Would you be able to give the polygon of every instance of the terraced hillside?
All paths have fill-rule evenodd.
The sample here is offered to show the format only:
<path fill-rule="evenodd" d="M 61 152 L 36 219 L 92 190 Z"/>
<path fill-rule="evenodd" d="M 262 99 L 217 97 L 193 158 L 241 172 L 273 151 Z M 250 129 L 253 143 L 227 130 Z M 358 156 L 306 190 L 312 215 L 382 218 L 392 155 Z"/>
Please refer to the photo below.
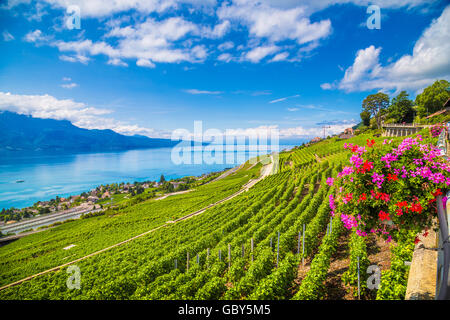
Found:
<path fill-rule="evenodd" d="M 370 239 L 356 238 L 344 228 L 340 217 L 330 219 L 329 194 L 334 190 L 326 183 L 327 177 L 336 177 L 350 153 L 343 147 L 344 143 L 364 143 L 370 136 L 361 135 L 349 140 L 329 139 L 305 148 L 280 153 L 280 171 L 263 178 L 246 191 L 239 192 L 252 179 L 256 179 L 266 170 L 261 163 L 253 167 L 248 163 L 225 178 L 212 182 L 193 191 L 159 200 L 150 200 L 127 208 L 115 214 L 74 221 L 41 233 L 31 235 L 0 248 L 0 299 L 319 299 L 327 297 L 332 289 L 327 284 L 331 262 L 335 260 L 340 249 L 349 261 L 345 267 L 347 284 L 343 290 L 355 292 L 355 251 L 365 265 L 370 262 L 367 245 Z M 66 283 L 69 276 L 66 269 L 75 263 L 81 273 L 81 289 L 68 289 Z M 186 219 L 176 220 L 194 212 L 200 213 Z M 52 268 L 56 269 L 38 276 L 27 278 Z M 62 249 L 72 244 L 77 245 L 68 250 Z M 7 286 L 23 279 L 27 279 L 12 286 Z M 376 298 L 368 293 L 365 298 Z M 412 239 L 406 238 L 405 243 L 410 243 Z M 383 138 L 374 138 L 379 143 Z"/>

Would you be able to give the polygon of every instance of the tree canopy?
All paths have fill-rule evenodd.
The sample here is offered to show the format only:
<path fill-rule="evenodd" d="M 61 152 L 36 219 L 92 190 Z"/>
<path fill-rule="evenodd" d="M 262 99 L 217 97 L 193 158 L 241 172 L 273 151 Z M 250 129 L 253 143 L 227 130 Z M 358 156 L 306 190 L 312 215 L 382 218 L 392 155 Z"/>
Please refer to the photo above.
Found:
<path fill-rule="evenodd" d="M 384 93 L 380 92 L 378 92 L 378 93 L 367 96 L 363 101 L 362 105 L 363 111 L 365 111 L 369 113 L 376 119 L 377 127 L 380 128 L 381 126 L 381 111 L 387 109 L 389 105 L 390 100 L 388 95 Z"/>
<path fill-rule="evenodd" d="M 436 80 L 432 85 L 425 88 L 421 94 L 417 95 L 415 102 L 418 107 L 418 113 L 420 117 L 424 117 L 442 109 L 444 104 L 450 97 L 450 83 L 445 80 Z"/>
<path fill-rule="evenodd" d="M 407 123 L 412 123 L 414 119 L 413 101 L 409 99 L 409 95 L 406 91 L 402 91 L 394 98 L 393 98 L 390 106 L 388 110 L 388 117 L 398 123 L 406 122 Z"/>
<path fill-rule="evenodd" d="M 360 114 L 361 119 L 365 127 L 366 126 L 370 126 L 370 122 L 371 114 L 367 111 L 362 111 Z"/>

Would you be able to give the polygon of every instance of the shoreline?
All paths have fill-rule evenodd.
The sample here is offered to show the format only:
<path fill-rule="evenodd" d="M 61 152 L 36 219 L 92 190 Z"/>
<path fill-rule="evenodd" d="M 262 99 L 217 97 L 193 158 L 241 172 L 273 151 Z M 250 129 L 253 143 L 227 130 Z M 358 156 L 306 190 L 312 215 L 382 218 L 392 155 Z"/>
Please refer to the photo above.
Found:
<path fill-rule="evenodd" d="M 122 174 L 124 179 L 109 180 L 107 175 L 104 176 L 105 179 L 100 183 L 85 183 L 90 186 L 86 188 L 72 188 L 77 190 L 65 192 L 50 192 L 46 195 L 37 197 L 31 195 L 25 199 L 16 200 L 13 195 L 7 195 L 4 201 L 6 203 L 10 202 L 10 204 L 0 207 L 0 210 L 5 209 L 5 210 L 16 209 L 21 210 L 32 207 L 37 201 L 45 202 L 55 198 L 56 196 L 65 198 L 87 192 L 100 186 L 118 183 L 132 184 L 135 182 L 143 182 L 157 179 L 155 172 L 151 173 L 146 177 L 137 178 L 129 177 L 125 177 L 125 170 Z M 216 168 L 222 164 L 211 163 L 206 165 L 203 163 L 200 165 L 181 165 L 181 167 L 186 166 L 190 166 L 182 169 L 182 174 L 176 172 L 176 168 L 163 168 L 159 170 L 158 177 L 161 173 L 165 175 L 168 171 L 167 178 L 171 180 L 182 179 L 190 176 L 197 177 L 204 174 L 208 175 L 213 173 L 220 172 L 229 168 L 241 165 L 241 163 L 228 164 L 224 163 L 222 168 Z M 5 175 L 6 180 L 4 184 L 12 184 L 11 189 L 16 191 L 7 191 L 14 192 L 18 197 L 23 195 L 16 185 L 20 185 L 20 188 L 24 190 L 31 188 L 33 193 L 44 193 L 48 192 L 44 188 L 38 189 L 38 187 L 27 185 L 28 181 L 33 181 L 32 177 L 27 177 L 19 173 L 14 178 L 9 175 Z M 167 152 L 168 148 L 159 148 L 157 149 L 139 149 L 128 150 L 124 152 L 112 152 L 106 153 L 102 152 L 94 153 L 70 154 L 65 156 L 72 158 L 78 156 L 93 156 L 92 158 L 82 161 L 97 161 L 96 155 L 112 155 L 116 154 L 122 156 L 126 153 L 135 151 L 139 152 L 146 151 L 164 150 Z M 46 185 L 46 188 L 53 188 L 62 186 L 61 189 L 70 189 L 71 181 L 55 182 L 54 185 Z M 31 161 L 33 165 L 37 165 L 36 169 L 37 171 L 41 165 L 50 167 L 54 164 L 44 160 L 36 162 Z M 288 150 L 293 148 L 297 145 L 285 145 L 279 144 L 280 151 L 286 149 Z M 32 154 L 27 157 L 21 157 L 20 161 L 28 159 L 35 160 L 40 158 Z M 9 163 L 10 168 L 15 168 L 14 159 L 10 159 L 2 162 Z M 58 155 L 50 154 L 47 159 L 58 159 Z M 82 187 L 82 182 L 78 181 L 74 181 L 74 185 Z M 17 180 L 25 180 L 24 183 L 16 184 Z M 154 168 L 150 168 L 146 171 L 154 170 L 158 170 Z M 29 167 L 25 160 L 25 168 Z M 7 164 L 5 169 L 9 169 Z M 6 189 L 3 194 L 7 194 Z M 31 199 L 29 203 L 26 199 Z M 24 202 L 23 206 L 19 202 Z M 129 173 L 133 174 L 132 169 Z M 246 154 L 246 159 L 244 162 L 248 160 Z M 55 163 L 56 166 L 61 163 Z M 17 202 L 16 206 L 13 202 Z M 300 139 L 299 143 L 303 142 Z M 64 166 L 67 163 L 63 162 Z M 72 163 L 68 162 L 69 166 Z M 185 171 L 194 173 L 187 173 Z M 0 198 L 2 193 L 0 191 Z"/>

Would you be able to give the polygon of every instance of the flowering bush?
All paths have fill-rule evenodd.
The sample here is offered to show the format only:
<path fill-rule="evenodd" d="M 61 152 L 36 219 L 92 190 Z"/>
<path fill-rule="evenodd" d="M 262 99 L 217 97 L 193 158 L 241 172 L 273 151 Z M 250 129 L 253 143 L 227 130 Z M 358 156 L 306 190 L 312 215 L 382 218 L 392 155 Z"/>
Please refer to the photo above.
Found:
<path fill-rule="evenodd" d="M 413 230 L 418 232 L 431 225 L 432 218 L 436 215 L 436 197 L 442 194 L 442 190 L 450 185 L 450 165 L 440 155 L 440 150 L 431 144 L 424 142 L 421 136 L 417 134 L 417 138 L 407 138 L 400 142 L 396 142 L 384 140 L 383 145 L 375 145 L 375 140 L 367 140 L 367 146 L 360 146 L 346 143 L 344 147 L 352 152 L 350 159 L 350 165 L 344 167 L 336 179 L 328 179 L 327 184 L 335 186 L 336 192 L 329 197 L 329 203 L 331 210 L 331 214 L 340 213 L 341 219 L 347 229 L 354 229 L 359 236 L 366 236 L 369 232 L 382 234 L 388 242 L 401 229 Z"/>
<path fill-rule="evenodd" d="M 443 126 L 442 126 L 438 124 L 439 125 L 434 125 L 434 126 L 430 128 L 430 132 L 432 137 L 438 137 L 441 133 L 443 129 Z"/>

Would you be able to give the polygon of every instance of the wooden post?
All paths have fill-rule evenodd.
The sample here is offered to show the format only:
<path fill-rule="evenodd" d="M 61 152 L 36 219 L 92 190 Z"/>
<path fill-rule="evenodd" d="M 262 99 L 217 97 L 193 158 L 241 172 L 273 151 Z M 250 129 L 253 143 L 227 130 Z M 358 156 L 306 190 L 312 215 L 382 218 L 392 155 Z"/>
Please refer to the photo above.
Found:
<path fill-rule="evenodd" d="M 302 241 L 302 265 L 304 265 L 304 261 L 305 249 L 305 224 L 303 224 Z"/>
<path fill-rule="evenodd" d="M 219 259 L 221 262 L 221 249 L 219 249 Z"/>
<path fill-rule="evenodd" d="M 272 238 L 270 238 L 270 248 L 272 248 Z"/>
<path fill-rule="evenodd" d="M 175 268 L 176 270 L 177 268 L 177 259 L 174 260 Z"/>
<path fill-rule="evenodd" d="M 253 251 L 254 247 L 253 238 L 251 238 L 251 261 L 253 262 L 254 257 L 253 256 Z"/>
<path fill-rule="evenodd" d="M 199 254 L 197 254 L 197 264 L 199 264 Z"/>
<path fill-rule="evenodd" d="M 280 231 L 278 231 L 277 244 L 277 263 L 276 265 L 278 269 L 279 261 L 279 249 L 280 235 Z"/>
<path fill-rule="evenodd" d="M 228 244 L 228 268 L 232 267 L 231 266 L 231 246 L 232 245 Z"/>
<path fill-rule="evenodd" d="M 187 252 L 187 272 L 189 269 L 189 252 Z"/>

